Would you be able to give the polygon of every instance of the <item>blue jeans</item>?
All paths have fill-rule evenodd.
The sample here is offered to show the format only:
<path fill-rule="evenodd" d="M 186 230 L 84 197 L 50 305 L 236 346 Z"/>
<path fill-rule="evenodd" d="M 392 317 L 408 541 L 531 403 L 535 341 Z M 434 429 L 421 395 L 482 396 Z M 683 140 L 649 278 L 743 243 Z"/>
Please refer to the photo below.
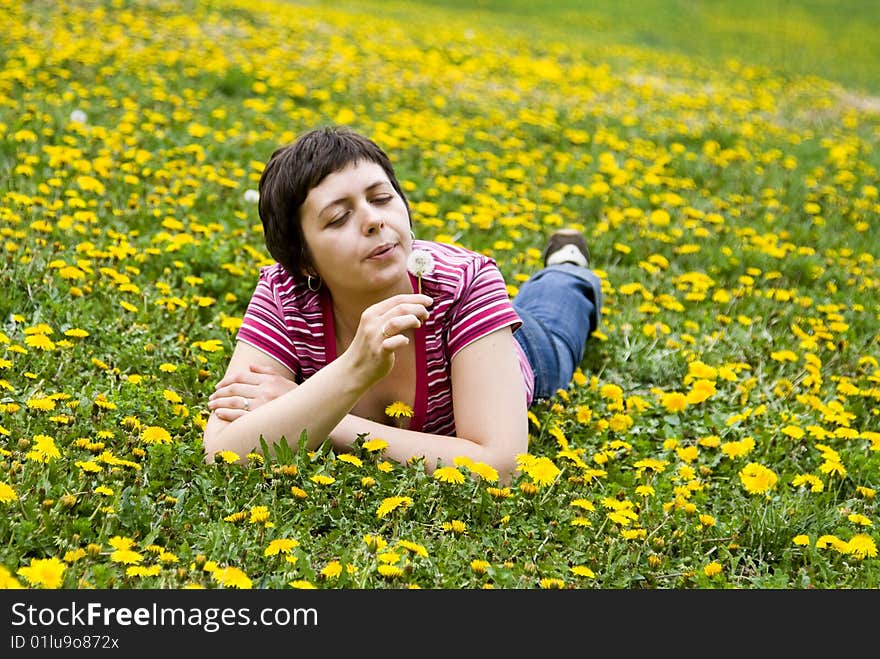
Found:
<path fill-rule="evenodd" d="M 582 360 L 587 339 L 598 328 L 602 304 L 601 280 L 591 269 L 568 263 L 546 267 L 526 281 L 512 300 L 512 305 L 524 323 L 514 334 L 526 354 L 535 376 L 535 399 L 548 399 L 559 389 L 567 389 L 575 370 Z"/>

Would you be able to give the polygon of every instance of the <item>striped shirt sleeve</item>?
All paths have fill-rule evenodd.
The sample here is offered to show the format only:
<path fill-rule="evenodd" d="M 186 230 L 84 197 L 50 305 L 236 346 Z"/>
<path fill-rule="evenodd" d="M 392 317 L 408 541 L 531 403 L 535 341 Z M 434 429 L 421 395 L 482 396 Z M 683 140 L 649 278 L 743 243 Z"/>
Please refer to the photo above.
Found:
<path fill-rule="evenodd" d="M 523 323 L 511 304 L 503 277 L 494 260 L 488 257 L 482 257 L 471 262 L 462 280 L 462 286 L 458 296 L 458 303 L 452 318 L 448 342 L 450 360 L 463 348 L 473 342 L 501 328 L 509 326 L 514 331 Z"/>
<path fill-rule="evenodd" d="M 284 282 L 278 280 L 269 267 L 261 270 L 257 285 L 249 303 L 237 334 L 237 339 L 258 349 L 279 361 L 293 373 L 298 375 L 300 371 L 296 349 L 286 322 L 279 288 Z"/>

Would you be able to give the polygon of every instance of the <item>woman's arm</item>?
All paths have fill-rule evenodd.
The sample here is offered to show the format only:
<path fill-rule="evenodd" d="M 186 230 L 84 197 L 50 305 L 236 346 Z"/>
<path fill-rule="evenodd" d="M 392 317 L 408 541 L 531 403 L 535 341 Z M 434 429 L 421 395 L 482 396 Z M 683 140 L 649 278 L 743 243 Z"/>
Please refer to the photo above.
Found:
<path fill-rule="evenodd" d="M 214 412 L 206 424 L 203 442 L 208 463 L 218 451 L 229 450 L 238 454 L 243 462 L 247 453 L 258 449 L 261 436 L 269 446 L 285 437 L 290 445 L 296 445 L 303 430 L 307 435 L 307 448 L 312 449 L 322 443 L 368 390 L 392 370 L 396 350 L 409 343 L 407 332 L 420 326 L 427 317 L 431 298 L 420 294 L 404 294 L 391 297 L 369 307 L 362 313 L 356 333 L 350 345 L 340 356 L 299 385 L 230 421 L 226 421 Z M 251 360 L 258 357 L 262 365 L 275 361 L 246 344 L 238 343 L 224 378 L 234 381 L 236 387 L 250 386 L 243 381 Z M 240 393 L 233 388 L 232 393 Z"/>
<path fill-rule="evenodd" d="M 243 462 L 247 453 L 259 449 L 259 437 L 263 436 L 269 446 L 284 437 L 294 446 L 304 428 L 308 434 L 307 447 L 313 448 L 329 437 L 337 449 L 348 450 L 361 434 L 381 438 L 388 442 L 387 457 L 403 463 L 415 457 L 424 457 L 429 471 L 440 465 L 452 465 L 456 457 L 463 456 L 493 466 L 505 482 L 516 469 L 516 456 L 526 451 L 528 438 L 526 397 L 510 327 L 496 331 L 466 346 L 453 359 L 451 373 L 457 437 L 451 437 L 406 430 L 374 422 L 348 413 L 367 388 L 350 384 L 359 379 L 352 376 L 351 365 L 341 356 L 299 386 L 290 381 L 287 391 L 270 400 L 272 394 L 260 393 L 258 407 L 246 412 L 224 414 L 230 421 L 213 412 L 206 426 L 204 440 L 207 463 L 218 450 L 230 450 L 238 454 Z M 248 344 L 238 343 L 224 378 L 223 396 L 254 395 L 256 380 L 248 373 L 251 364 L 289 378 L 293 375 L 277 361 Z M 284 387 L 275 382 L 275 391 L 283 391 Z"/>
<path fill-rule="evenodd" d="M 410 431 L 347 415 L 331 433 L 330 438 L 335 447 L 342 449 L 351 445 L 361 433 L 387 441 L 386 456 L 403 464 L 414 457 L 424 457 L 429 472 L 441 465 L 452 466 L 456 457 L 465 456 L 475 461 L 486 463 L 497 470 L 502 481 L 506 482 L 517 468 L 516 457 L 528 449 L 528 423 L 526 394 L 510 328 L 506 327 L 495 331 L 460 350 L 453 360 L 451 373 L 456 437 Z"/>

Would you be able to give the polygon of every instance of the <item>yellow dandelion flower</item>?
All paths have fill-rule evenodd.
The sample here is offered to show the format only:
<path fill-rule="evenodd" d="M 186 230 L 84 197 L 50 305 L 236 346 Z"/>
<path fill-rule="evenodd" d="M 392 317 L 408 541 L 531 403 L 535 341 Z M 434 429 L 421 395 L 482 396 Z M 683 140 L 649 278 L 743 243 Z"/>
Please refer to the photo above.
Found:
<path fill-rule="evenodd" d="M 55 349 L 56 345 L 49 337 L 43 334 L 34 334 L 25 337 L 25 344 L 30 347 L 45 351 L 50 351 Z"/>
<path fill-rule="evenodd" d="M 698 404 L 710 398 L 716 394 L 717 390 L 714 382 L 709 380 L 701 379 L 695 381 L 686 395 L 686 404 Z"/>
<path fill-rule="evenodd" d="M 819 466 L 819 470 L 823 473 L 833 476 L 837 476 L 841 478 L 846 477 L 847 471 L 844 465 L 839 460 L 828 459 Z"/>
<path fill-rule="evenodd" d="M 56 589 L 60 588 L 63 582 L 63 578 L 67 565 L 62 561 L 55 557 L 45 559 L 31 559 L 29 565 L 18 569 L 17 574 L 25 578 L 31 585 L 43 588 L 52 589 Z"/>
<path fill-rule="evenodd" d="M 0 481 L 0 503 L 9 503 L 18 500 L 18 496 L 14 489 L 9 485 Z"/>
<path fill-rule="evenodd" d="M 666 392 L 661 394 L 660 401 L 661 404 L 667 411 L 672 413 L 684 411 L 688 404 L 686 396 L 682 393 L 678 392 Z"/>
<path fill-rule="evenodd" d="M 867 500 L 873 500 L 877 492 L 872 488 L 867 487 L 863 486 L 858 486 L 856 489 L 860 495 L 864 496 Z"/>
<path fill-rule="evenodd" d="M 460 484 L 466 480 L 464 476 L 456 467 L 441 467 L 434 471 L 433 476 L 435 479 L 445 483 Z"/>
<path fill-rule="evenodd" d="M 477 574 L 485 574 L 491 565 L 488 561 L 483 560 L 479 559 L 475 559 L 470 562 L 470 566 L 473 572 Z"/>
<path fill-rule="evenodd" d="M 212 571 L 212 579 L 223 587 L 227 587 L 241 589 L 250 589 L 252 586 L 252 581 L 242 570 L 231 566 Z"/>
<path fill-rule="evenodd" d="M 296 486 L 291 486 L 291 492 L 293 496 L 299 499 L 305 499 L 308 495 L 306 491 Z"/>
<path fill-rule="evenodd" d="M 118 549 L 110 554 L 110 560 L 114 562 L 126 564 L 139 564 L 143 559 L 143 555 L 138 552 L 128 549 Z"/>
<path fill-rule="evenodd" d="M 337 560 L 333 560 L 324 567 L 320 572 L 322 576 L 329 579 L 333 578 L 337 578 L 342 572 L 342 564 Z"/>
<path fill-rule="evenodd" d="M 25 404 L 28 408 L 40 411 L 49 411 L 54 410 L 57 404 L 54 399 L 42 396 L 37 396 L 27 400 Z"/>
<path fill-rule="evenodd" d="M 566 586 L 563 580 L 556 578 L 542 578 L 539 583 L 540 588 L 545 589 L 562 589 Z"/>
<path fill-rule="evenodd" d="M 580 405 L 575 408 L 576 410 L 576 419 L 578 423 L 584 425 L 589 424 L 592 418 L 592 410 L 586 405 Z"/>
<path fill-rule="evenodd" d="M 393 578 L 399 577 L 403 575 L 403 570 L 399 567 L 395 565 L 391 565 L 383 563 L 377 567 L 377 571 L 384 577 Z"/>
<path fill-rule="evenodd" d="M 389 417 L 397 419 L 402 418 L 409 418 L 413 416 L 414 412 L 410 406 L 400 401 L 395 401 L 387 406 L 385 409 L 385 414 Z"/>
<path fill-rule="evenodd" d="M 126 569 L 126 575 L 135 577 L 136 576 L 141 577 L 158 576 L 161 572 L 161 566 L 157 565 L 151 566 L 131 566 Z"/>
<path fill-rule="evenodd" d="M 336 481 L 333 477 L 322 474 L 316 474 L 310 477 L 310 479 L 313 482 L 320 485 L 328 485 L 332 484 Z"/>
<path fill-rule="evenodd" d="M 404 496 L 387 497 L 381 502 L 376 513 L 378 518 L 383 518 L 384 517 L 399 507 L 406 507 L 411 506 L 413 502 L 412 498 Z"/>
<path fill-rule="evenodd" d="M 713 561 L 708 564 L 703 568 L 703 572 L 705 576 L 710 578 L 715 576 L 721 573 L 723 568 L 718 562 Z"/>
<path fill-rule="evenodd" d="M 579 498 L 572 501 L 570 505 L 574 507 L 580 508 L 587 511 L 595 511 L 595 507 L 593 503 L 586 499 L 582 498 Z"/>
<path fill-rule="evenodd" d="M 399 562 L 402 556 L 398 553 L 393 551 L 388 551 L 377 555 L 376 557 L 378 561 L 389 564 L 394 564 Z"/>
<path fill-rule="evenodd" d="M 529 482 L 522 482 L 519 487 L 522 493 L 528 495 L 532 495 L 536 494 L 539 490 L 538 486 L 533 483 Z"/>
<path fill-rule="evenodd" d="M 399 540 L 398 545 L 421 557 L 428 557 L 428 552 L 426 548 L 422 545 L 418 544 L 414 542 L 403 540 Z"/>
<path fill-rule="evenodd" d="M 264 506 L 254 506 L 250 511 L 250 515 L 249 522 L 253 524 L 264 523 L 268 521 L 270 516 L 268 507 Z"/>
<path fill-rule="evenodd" d="M 543 456 L 537 458 L 529 464 L 524 466 L 523 470 L 532 480 L 537 486 L 547 486 L 554 482 L 558 475 L 561 473 L 559 468 L 548 458 Z"/>
<path fill-rule="evenodd" d="M 133 539 L 126 537 L 116 535 L 118 536 L 114 536 L 107 541 L 109 545 L 116 549 L 129 549 L 135 545 L 135 543 Z"/>
<path fill-rule="evenodd" d="M 380 551 L 387 546 L 387 542 L 381 537 L 370 534 L 363 535 L 363 540 L 368 549 L 372 551 Z"/>
<path fill-rule="evenodd" d="M 615 402 L 622 401 L 623 397 L 623 391 L 621 387 L 615 384 L 603 384 L 599 389 L 599 393 L 602 398 Z"/>
<path fill-rule="evenodd" d="M 499 479 L 498 471 L 490 465 L 480 462 L 473 462 L 469 467 L 472 473 L 478 475 L 483 481 L 496 483 Z"/>
<path fill-rule="evenodd" d="M 300 544 L 296 539 L 285 538 L 271 540 L 264 552 L 264 556 L 274 556 L 280 554 L 287 554 Z"/>
<path fill-rule="evenodd" d="M 5 566 L 0 565 L 0 590 L 24 589 L 24 587 L 12 574 Z"/>
<path fill-rule="evenodd" d="M 56 446 L 52 437 L 38 433 L 33 439 L 32 450 L 26 453 L 26 458 L 33 461 L 47 463 L 54 459 L 60 458 L 61 454 L 59 450 Z"/>
<path fill-rule="evenodd" d="M 305 590 L 310 589 L 314 589 L 318 588 L 307 580 L 295 580 L 288 583 L 293 589 L 301 589 Z"/>
<path fill-rule="evenodd" d="M 240 456 L 236 453 L 230 450 L 224 450 L 218 451 L 215 455 L 215 461 L 231 464 L 236 463 L 240 460 Z"/>
<path fill-rule="evenodd" d="M 388 444 L 385 440 L 380 439 L 376 438 L 365 442 L 362 445 L 364 449 L 370 452 L 377 452 L 387 448 Z"/>
<path fill-rule="evenodd" d="M 796 546 L 809 546 L 810 542 L 809 538 L 806 534 L 801 534 L 794 537 L 792 541 Z"/>
<path fill-rule="evenodd" d="M 848 547 L 848 543 L 832 535 L 821 535 L 816 541 L 815 546 L 820 549 L 828 548 L 831 547 L 842 553 L 847 553 Z"/>
<path fill-rule="evenodd" d="M 69 550 L 66 552 L 62 560 L 67 564 L 73 563 L 86 556 L 86 550 L 82 548 L 76 548 L 78 549 Z"/>
<path fill-rule="evenodd" d="M 804 430 L 797 426 L 791 425 L 786 425 L 780 429 L 780 432 L 794 439 L 799 439 L 803 438 L 805 434 Z"/>
<path fill-rule="evenodd" d="M 148 444 L 158 443 L 163 444 L 170 444 L 172 440 L 170 433 L 164 428 L 157 426 L 146 426 L 141 433 L 141 439 Z"/>
<path fill-rule="evenodd" d="M 589 578 L 595 578 L 595 573 L 589 568 L 585 566 L 581 565 L 571 566 L 570 570 L 573 574 L 577 576 Z"/>
<path fill-rule="evenodd" d="M 451 520 L 453 521 L 443 523 L 442 528 L 445 530 L 450 531 L 456 534 L 462 534 L 466 533 L 467 529 L 467 524 L 460 520 Z"/>
<path fill-rule="evenodd" d="M 873 558 L 877 556 L 877 548 L 875 542 L 871 536 L 866 534 L 857 534 L 851 538 L 847 545 L 847 553 L 860 560 L 866 558 Z"/>
<path fill-rule="evenodd" d="M 356 467 L 362 467 L 363 463 L 358 457 L 348 453 L 343 453 L 336 457 L 339 461 L 347 463 L 352 465 Z"/>

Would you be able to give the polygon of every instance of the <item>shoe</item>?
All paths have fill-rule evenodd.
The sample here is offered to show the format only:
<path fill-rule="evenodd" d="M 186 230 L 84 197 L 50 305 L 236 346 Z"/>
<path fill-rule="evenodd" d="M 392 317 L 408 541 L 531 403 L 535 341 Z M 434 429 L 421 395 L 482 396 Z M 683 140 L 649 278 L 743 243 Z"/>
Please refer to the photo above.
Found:
<path fill-rule="evenodd" d="M 573 229 L 561 229 L 552 234 L 544 251 L 544 266 L 565 263 L 571 263 L 584 267 L 589 267 L 590 255 L 586 242 L 581 232 Z"/>

